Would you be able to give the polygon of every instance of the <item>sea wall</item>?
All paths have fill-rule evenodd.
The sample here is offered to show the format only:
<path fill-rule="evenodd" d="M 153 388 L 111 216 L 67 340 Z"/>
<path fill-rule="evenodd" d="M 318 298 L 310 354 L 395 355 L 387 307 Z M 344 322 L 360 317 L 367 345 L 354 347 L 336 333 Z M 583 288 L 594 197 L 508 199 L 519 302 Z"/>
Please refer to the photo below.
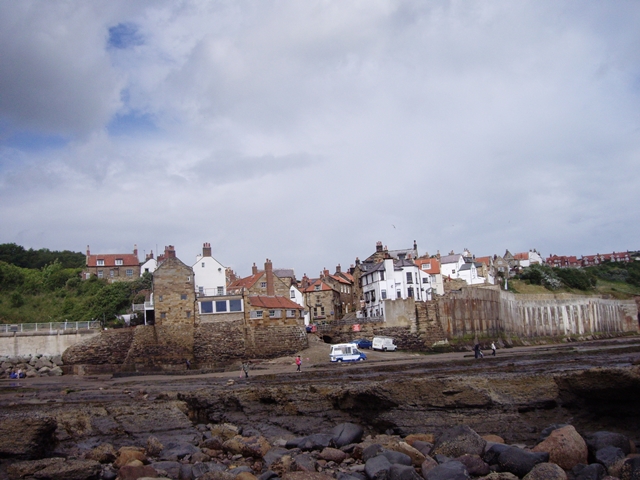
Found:
<path fill-rule="evenodd" d="M 37 354 L 53 356 L 60 355 L 68 348 L 83 341 L 94 337 L 100 334 L 100 330 L 81 329 L 83 330 L 64 330 L 52 332 L 45 331 L 41 332 L 22 332 L 0 333 L 0 356 L 38 355 Z"/>

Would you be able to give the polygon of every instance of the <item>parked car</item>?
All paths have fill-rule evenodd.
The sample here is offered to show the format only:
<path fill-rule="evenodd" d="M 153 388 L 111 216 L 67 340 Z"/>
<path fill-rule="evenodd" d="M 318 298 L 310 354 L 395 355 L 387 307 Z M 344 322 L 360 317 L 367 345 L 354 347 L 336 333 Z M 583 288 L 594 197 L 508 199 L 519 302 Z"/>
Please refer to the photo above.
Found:
<path fill-rule="evenodd" d="M 389 337 L 373 337 L 372 348 L 373 350 L 390 351 L 394 351 L 398 348 L 393 342 L 393 338 Z"/>
<path fill-rule="evenodd" d="M 351 343 L 356 344 L 359 349 L 371 349 L 372 347 L 372 343 L 371 341 L 364 338 L 359 339 L 353 340 L 348 343 Z"/>
<path fill-rule="evenodd" d="M 330 355 L 330 362 L 343 362 L 362 361 L 367 359 L 366 355 L 362 352 L 359 351 L 357 346 L 352 343 L 348 343 L 344 344 L 337 344 L 331 346 Z"/>

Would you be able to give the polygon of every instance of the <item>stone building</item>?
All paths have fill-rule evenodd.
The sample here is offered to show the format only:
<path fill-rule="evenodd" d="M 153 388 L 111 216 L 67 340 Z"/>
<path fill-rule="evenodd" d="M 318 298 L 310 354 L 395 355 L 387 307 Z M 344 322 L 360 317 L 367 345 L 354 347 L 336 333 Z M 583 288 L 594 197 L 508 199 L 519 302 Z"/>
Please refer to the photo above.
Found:
<path fill-rule="evenodd" d="M 301 286 L 301 290 L 304 296 L 306 306 L 310 313 L 310 322 L 315 323 L 322 323 L 331 322 L 340 319 L 343 315 L 340 291 L 333 287 L 322 277 L 315 279 L 310 279 L 305 275 L 302 280 Z"/>
<path fill-rule="evenodd" d="M 138 256 L 137 246 L 134 246 L 133 253 L 107 254 L 91 254 L 89 246 L 87 246 L 86 257 L 86 265 L 82 275 L 82 279 L 89 279 L 92 275 L 101 278 L 106 279 L 110 282 L 119 281 L 131 281 L 139 278 L 141 274 L 140 263 Z"/>
<path fill-rule="evenodd" d="M 240 293 L 244 291 L 252 295 L 266 295 L 271 296 L 275 295 L 289 297 L 291 284 L 291 278 L 287 276 L 283 278 L 278 277 L 274 272 L 272 261 L 267 259 L 264 265 L 264 270 L 259 270 L 254 262 L 252 269 L 252 273 L 250 276 L 238 279 L 230 283 L 227 287 L 227 293 Z"/>

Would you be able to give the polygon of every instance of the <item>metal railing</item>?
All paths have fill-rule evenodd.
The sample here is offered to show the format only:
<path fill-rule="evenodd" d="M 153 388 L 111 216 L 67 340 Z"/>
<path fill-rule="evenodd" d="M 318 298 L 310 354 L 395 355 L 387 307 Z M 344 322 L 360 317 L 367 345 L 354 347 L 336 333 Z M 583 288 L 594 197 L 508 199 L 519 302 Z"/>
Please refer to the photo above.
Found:
<path fill-rule="evenodd" d="M 29 332 L 49 332 L 51 333 L 61 331 L 77 330 L 100 329 L 101 325 L 99 321 L 91 320 L 93 321 L 71 322 L 59 322 L 37 323 L 7 324 L 0 325 L 0 333 Z"/>

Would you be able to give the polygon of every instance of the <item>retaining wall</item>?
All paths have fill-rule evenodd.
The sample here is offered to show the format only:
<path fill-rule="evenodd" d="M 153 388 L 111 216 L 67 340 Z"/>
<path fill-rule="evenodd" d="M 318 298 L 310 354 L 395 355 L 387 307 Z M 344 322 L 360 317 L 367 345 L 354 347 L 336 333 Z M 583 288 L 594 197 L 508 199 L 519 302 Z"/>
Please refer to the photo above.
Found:
<path fill-rule="evenodd" d="M 15 355 L 31 354 L 54 355 L 60 355 L 68 348 L 87 339 L 92 338 L 100 334 L 100 330 L 63 330 L 52 333 L 47 331 L 41 332 L 22 332 L 0 333 L 0 355 L 4 355 L 8 356 Z"/>

